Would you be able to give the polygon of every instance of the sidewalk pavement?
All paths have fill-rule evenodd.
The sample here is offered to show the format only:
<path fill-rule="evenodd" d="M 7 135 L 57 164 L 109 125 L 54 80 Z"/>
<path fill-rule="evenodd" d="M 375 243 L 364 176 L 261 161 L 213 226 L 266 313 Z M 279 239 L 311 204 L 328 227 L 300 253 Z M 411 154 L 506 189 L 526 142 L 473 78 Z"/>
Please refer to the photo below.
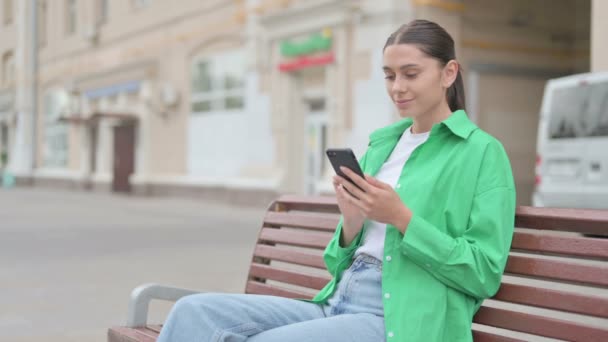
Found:
<path fill-rule="evenodd" d="M 125 323 L 130 290 L 141 284 L 151 282 L 209 291 L 243 292 L 252 251 L 265 208 L 239 207 L 185 199 L 165 198 L 147 198 L 119 195 L 22 188 L 0 189 L 0 341 L 22 342 L 31 341 L 105 341 L 107 327 Z M 162 322 L 170 307 L 168 303 L 152 302 L 150 318 L 151 322 Z"/>

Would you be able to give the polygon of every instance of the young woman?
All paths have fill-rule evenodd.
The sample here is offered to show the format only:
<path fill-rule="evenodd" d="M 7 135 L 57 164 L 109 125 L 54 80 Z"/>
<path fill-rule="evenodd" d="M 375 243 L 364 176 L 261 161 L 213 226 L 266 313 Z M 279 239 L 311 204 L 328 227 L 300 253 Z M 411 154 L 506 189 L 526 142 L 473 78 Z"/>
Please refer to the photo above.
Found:
<path fill-rule="evenodd" d="M 371 133 L 369 147 L 359 163 L 366 175 L 364 179 L 347 169 L 343 170 L 357 186 L 336 175 L 333 182 L 342 216 L 334 237 L 325 250 L 324 259 L 333 279 L 311 302 L 268 296 L 233 294 L 202 294 L 185 297 L 175 304 L 158 341 L 374 341 L 472 341 L 471 325 L 473 316 L 483 301 L 497 291 L 506 262 L 514 227 L 515 189 L 509 161 L 501 143 L 474 125 L 464 111 L 464 90 L 459 65 L 455 59 L 454 42 L 445 30 L 433 22 L 416 20 L 401 27 L 389 37 L 384 48 L 383 67 L 386 77 L 386 89 L 403 119 Z"/>

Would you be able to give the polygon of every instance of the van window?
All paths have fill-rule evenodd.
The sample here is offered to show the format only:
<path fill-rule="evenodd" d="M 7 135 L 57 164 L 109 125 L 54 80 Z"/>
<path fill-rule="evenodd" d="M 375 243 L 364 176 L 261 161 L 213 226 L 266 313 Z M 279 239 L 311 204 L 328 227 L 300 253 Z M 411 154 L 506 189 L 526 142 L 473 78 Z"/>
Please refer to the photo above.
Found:
<path fill-rule="evenodd" d="M 608 81 L 593 85 L 590 96 L 589 107 L 589 112 L 590 126 L 587 135 L 596 137 L 601 136 L 608 137 Z"/>
<path fill-rule="evenodd" d="M 608 136 L 608 82 L 601 82 L 592 84 L 582 84 L 572 87 L 556 89 L 553 94 L 550 107 L 549 136 L 552 139 L 559 139 L 589 137 L 594 136 Z"/>

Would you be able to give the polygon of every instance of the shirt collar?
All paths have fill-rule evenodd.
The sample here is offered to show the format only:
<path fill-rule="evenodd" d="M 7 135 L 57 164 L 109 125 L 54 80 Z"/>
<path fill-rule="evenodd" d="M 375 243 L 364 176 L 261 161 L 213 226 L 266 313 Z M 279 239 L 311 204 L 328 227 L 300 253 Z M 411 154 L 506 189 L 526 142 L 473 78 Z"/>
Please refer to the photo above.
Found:
<path fill-rule="evenodd" d="M 431 134 L 441 126 L 444 125 L 449 129 L 451 133 L 464 139 L 468 139 L 470 135 L 477 127 L 474 123 L 470 121 L 465 111 L 463 110 L 457 110 L 445 120 L 438 124 L 434 125 Z M 386 138 L 393 138 L 401 136 L 413 123 L 413 118 L 405 118 L 391 125 L 378 129 L 371 133 L 370 137 L 370 144 L 376 141 Z"/>
<path fill-rule="evenodd" d="M 442 124 L 448 127 L 452 133 L 466 140 L 470 135 L 478 127 L 472 122 L 471 122 L 464 110 L 456 110 L 452 115 L 442 122 Z"/>

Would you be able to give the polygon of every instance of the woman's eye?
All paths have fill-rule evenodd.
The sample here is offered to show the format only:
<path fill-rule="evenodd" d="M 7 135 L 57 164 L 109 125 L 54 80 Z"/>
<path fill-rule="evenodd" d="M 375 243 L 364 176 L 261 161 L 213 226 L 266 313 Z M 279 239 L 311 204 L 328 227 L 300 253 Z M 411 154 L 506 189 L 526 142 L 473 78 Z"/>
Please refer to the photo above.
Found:
<path fill-rule="evenodd" d="M 390 80 L 394 80 L 395 76 L 393 75 L 385 75 L 385 79 Z"/>
<path fill-rule="evenodd" d="M 406 77 L 412 79 L 416 77 L 417 77 L 418 74 L 406 74 Z"/>

